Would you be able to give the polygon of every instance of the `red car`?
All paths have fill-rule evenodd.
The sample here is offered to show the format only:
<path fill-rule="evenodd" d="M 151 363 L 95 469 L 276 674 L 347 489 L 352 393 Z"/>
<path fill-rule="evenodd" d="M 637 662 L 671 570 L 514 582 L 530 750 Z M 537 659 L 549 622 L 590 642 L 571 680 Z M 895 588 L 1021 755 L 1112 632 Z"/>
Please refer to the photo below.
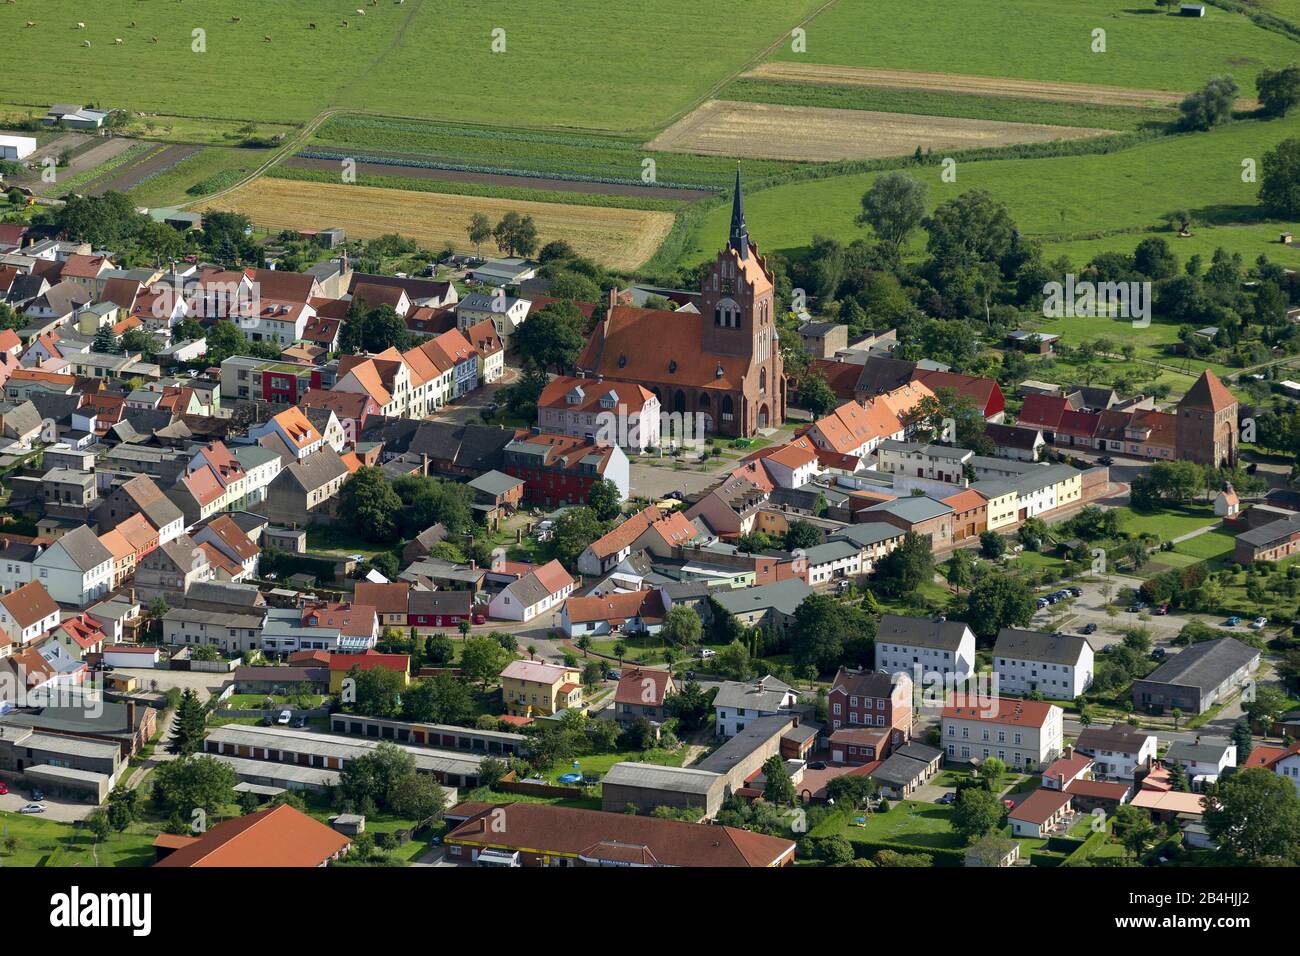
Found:
<path fill-rule="evenodd" d="M 1170 605 L 1166 603 L 1161 605 L 1155 610 L 1155 614 L 1161 616 L 1168 615 L 1170 611 Z"/>
<path fill-rule="evenodd" d="M 472 618 L 473 624 L 477 625 L 481 625 L 486 623 L 486 617 L 482 614 L 475 614 Z"/>
<path fill-rule="evenodd" d="M 0 795 L 8 795 L 9 791 L 6 783 L 0 780 Z"/>
<path fill-rule="evenodd" d="M 1010 799 L 1004 799 L 1003 802 L 1004 806 L 1007 810 L 1014 809 L 1015 805 L 1014 801 Z"/>

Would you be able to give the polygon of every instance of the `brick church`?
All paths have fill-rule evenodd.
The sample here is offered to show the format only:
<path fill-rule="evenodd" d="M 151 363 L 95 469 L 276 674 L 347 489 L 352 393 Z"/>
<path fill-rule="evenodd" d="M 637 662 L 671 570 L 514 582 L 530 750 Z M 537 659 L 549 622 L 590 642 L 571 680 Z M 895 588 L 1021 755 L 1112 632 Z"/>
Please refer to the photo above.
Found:
<path fill-rule="evenodd" d="M 1176 405 L 1175 445 L 1178 458 L 1213 467 L 1235 467 L 1238 462 L 1238 401 L 1214 373 L 1207 369 Z"/>
<path fill-rule="evenodd" d="M 636 383 L 657 394 L 664 412 L 695 415 L 706 434 L 746 437 L 783 423 L 786 407 L 786 383 L 776 327 L 773 276 L 746 229 L 739 170 L 736 179 L 729 238 L 704 277 L 699 310 L 663 311 L 611 303 L 604 319 L 594 330 L 577 363 L 579 375 Z"/>

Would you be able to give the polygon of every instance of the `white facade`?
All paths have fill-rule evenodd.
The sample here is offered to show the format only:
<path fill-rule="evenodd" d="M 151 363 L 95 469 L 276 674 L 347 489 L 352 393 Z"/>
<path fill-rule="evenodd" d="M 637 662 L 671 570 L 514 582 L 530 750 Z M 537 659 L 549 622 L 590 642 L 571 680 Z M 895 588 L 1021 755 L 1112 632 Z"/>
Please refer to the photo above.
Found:
<path fill-rule="evenodd" d="M 112 582 L 112 563 L 111 554 L 108 560 L 88 570 L 84 570 L 72 559 L 59 540 L 52 544 L 33 561 L 36 578 L 58 603 L 84 607 L 97 600 L 110 590 Z"/>
<path fill-rule="evenodd" d="M 1085 692 L 1092 682 L 1094 674 L 1094 652 L 1085 639 L 1082 643 L 1078 660 L 1075 664 L 1052 663 L 1024 658 L 995 656 L 993 664 L 1001 692 L 1015 694 L 1029 694 L 1037 690 L 1049 699 L 1071 700 Z"/>
<path fill-rule="evenodd" d="M 993 757 L 1003 761 L 1008 767 L 1035 769 L 1044 767 L 1060 754 L 1062 746 L 1062 709 L 1052 704 L 1041 727 L 968 717 L 943 716 L 941 724 L 941 742 L 948 759 L 962 762 Z"/>
<path fill-rule="evenodd" d="M 976 645 L 974 633 L 966 627 L 955 651 L 877 638 L 875 647 L 876 659 L 876 669 L 890 673 L 907 673 L 912 679 L 915 686 L 922 687 L 936 675 L 959 682 L 967 680 L 974 673 Z"/>

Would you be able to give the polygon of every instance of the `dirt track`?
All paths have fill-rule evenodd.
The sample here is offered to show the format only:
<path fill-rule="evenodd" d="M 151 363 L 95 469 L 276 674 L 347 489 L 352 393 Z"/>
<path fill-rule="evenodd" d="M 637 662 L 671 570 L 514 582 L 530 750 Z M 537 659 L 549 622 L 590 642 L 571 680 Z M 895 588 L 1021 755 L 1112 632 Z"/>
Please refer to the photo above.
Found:
<path fill-rule="evenodd" d="M 850 67 L 798 62 L 767 62 L 743 74 L 745 78 L 830 85 L 872 87 L 905 90 L 919 90 L 960 94 L 976 94 L 1040 100 L 1132 107 L 1165 108 L 1178 106 L 1185 93 L 1085 84 L 1053 82 L 955 74 Z M 1243 98 L 1237 101 L 1237 109 L 1256 109 L 1258 101 Z"/>
<path fill-rule="evenodd" d="M 1107 130 L 844 109 L 787 106 L 711 100 L 648 143 L 649 149 L 768 159 L 820 161 L 875 158 L 909 154 L 919 147 L 939 149 L 966 149 L 1021 143 L 1083 138 L 1105 134 Z"/>

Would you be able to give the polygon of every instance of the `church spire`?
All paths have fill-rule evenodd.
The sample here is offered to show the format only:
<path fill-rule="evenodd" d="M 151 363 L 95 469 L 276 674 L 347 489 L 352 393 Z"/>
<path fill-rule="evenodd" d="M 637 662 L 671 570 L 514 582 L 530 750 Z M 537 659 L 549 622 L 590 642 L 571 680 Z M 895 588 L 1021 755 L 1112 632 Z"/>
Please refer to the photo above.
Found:
<path fill-rule="evenodd" d="M 737 252 L 742 260 L 747 259 L 749 250 L 749 239 L 744 214 L 740 169 L 737 165 L 729 240 L 729 246 Z"/>

